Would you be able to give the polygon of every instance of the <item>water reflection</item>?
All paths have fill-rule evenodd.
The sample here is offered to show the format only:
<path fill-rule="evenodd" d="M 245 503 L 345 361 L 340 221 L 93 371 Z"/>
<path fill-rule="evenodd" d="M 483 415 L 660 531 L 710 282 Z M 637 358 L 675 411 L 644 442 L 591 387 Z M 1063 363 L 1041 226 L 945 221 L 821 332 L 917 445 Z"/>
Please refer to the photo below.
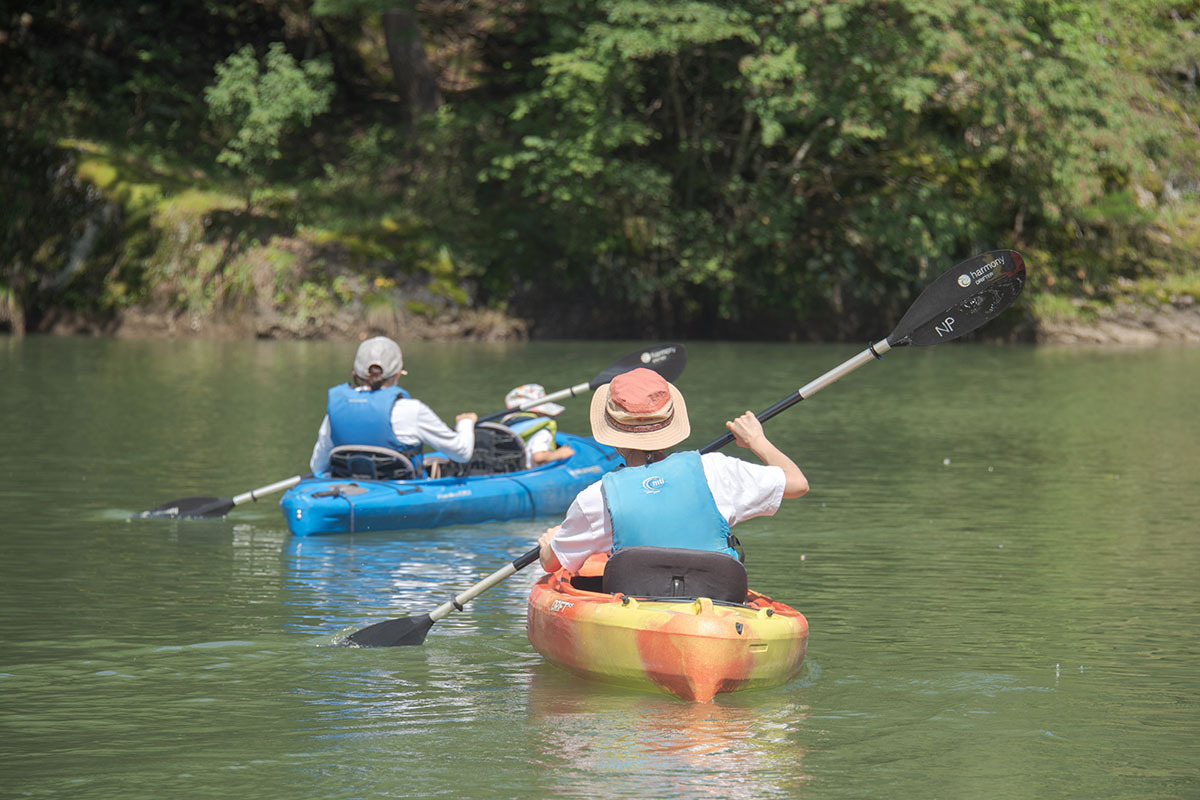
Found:
<path fill-rule="evenodd" d="M 560 797 L 595 797 L 605 787 L 635 786 L 659 798 L 750 798 L 795 797 L 811 777 L 801 767 L 806 751 L 801 734 L 811 712 L 802 701 L 802 683 L 771 690 L 720 696 L 716 702 L 703 704 L 683 702 L 673 698 L 590 683 L 543 663 L 530 671 L 528 714 L 531 736 L 541 765 L 551 774 L 551 793 Z"/>
<path fill-rule="evenodd" d="M 525 551 L 537 537 L 527 522 L 386 534 L 325 537 L 289 537 L 282 550 L 288 603 L 297 613 L 291 627 L 305 632 L 344 635 L 364 624 L 394 617 L 426 613 L 450 597 L 466 589 Z M 440 621 L 437 626 L 468 631 L 476 624 L 470 610 Z M 503 592 L 494 589 L 467 609 Z M 525 586 L 520 575 L 509 580 L 511 584 Z"/>

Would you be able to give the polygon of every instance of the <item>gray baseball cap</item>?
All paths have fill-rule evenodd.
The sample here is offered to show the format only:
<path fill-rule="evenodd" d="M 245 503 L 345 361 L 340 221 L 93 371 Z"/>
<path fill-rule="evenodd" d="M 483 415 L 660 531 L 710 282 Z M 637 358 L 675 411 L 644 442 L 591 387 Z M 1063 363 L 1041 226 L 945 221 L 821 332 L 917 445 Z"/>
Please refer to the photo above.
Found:
<path fill-rule="evenodd" d="M 398 374 L 402 375 L 407 374 L 403 367 L 402 352 L 397 343 L 389 338 L 380 336 L 368 339 L 362 342 L 357 350 L 353 369 L 355 374 L 361 378 L 369 378 L 370 366 L 377 365 L 382 369 L 382 377 L 386 379 Z"/>

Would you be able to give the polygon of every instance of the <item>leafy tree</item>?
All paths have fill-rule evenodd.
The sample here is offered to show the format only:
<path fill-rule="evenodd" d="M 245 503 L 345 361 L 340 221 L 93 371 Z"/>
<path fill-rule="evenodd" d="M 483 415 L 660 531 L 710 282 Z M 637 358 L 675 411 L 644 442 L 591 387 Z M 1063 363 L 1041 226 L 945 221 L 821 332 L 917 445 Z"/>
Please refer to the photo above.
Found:
<path fill-rule="evenodd" d="M 311 59 L 298 64 L 280 43 L 271 43 L 261 65 L 252 45 L 247 45 L 216 66 L 216 81 L 204 91 L 211 119 L 225 143 L 216 160 L 242 175 L 246 182 L 248 207 L 251 202 L 253 187 L 265 181 L 269 167 L 282 158 L 281 144 L 285 135 L 298 127 L 309 127 L 314 117 L 328 110 L 334 90 L 330 77 L 333 70 L 325 59 Z"/>
<path fill-rule="evenodd" d="M 879 322 L 878 309 L 897 314 L 931 271 L 976 250 L 1009 245 L 1106 252 L 1117 228 L 1127 237 L 1149 223 L 1149 215 L 1123 210 L 1135 185 L 1154 174 L 1180 131 L 1195 149 L 1196 135 L 1153 109 L 1168 102 L 1134 56 L 1150 42 L 1159 53 L 1179 22 L 1150 0 L 1119 0 L 1101 5 L 1078 0 L 1006 0 L 984 5 L 967 0 L 748 0 L 736 4 L 710 0 L 604 0 L 587 6 L 547 0 L 541 4 L 547 38 L 529 89 L 512 98 L 501 135 L 480 146 L 490 157 L 480 177 L 516 190 L 524 201 L 512 208 L 512 192 L 496 191 L 514 233 L 498 240 L 520 242 L 523 261 L 497 249 L 505 263 L 539 264 L 526 253 L 537 242 L 549 261 L 564 263 L 563 278 L 617 303 L 608 305 L 699 334 L 764 335 L 846 332 Z M 519 217 L 533 215 L 538 226 L 520 227 Z"/>

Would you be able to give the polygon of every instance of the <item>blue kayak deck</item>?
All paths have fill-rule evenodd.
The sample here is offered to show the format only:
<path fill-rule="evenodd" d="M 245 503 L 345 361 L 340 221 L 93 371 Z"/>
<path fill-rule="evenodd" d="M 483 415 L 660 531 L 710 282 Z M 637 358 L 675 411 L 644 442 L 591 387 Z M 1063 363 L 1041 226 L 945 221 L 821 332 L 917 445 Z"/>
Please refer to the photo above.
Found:
<path fill-rule="evenodd" d="M 615 450 L 590 438 L 559 432 L 559 445 L 570 445 L 576 453 L 568 459 L 517 472 L 492 475 L 398 481 L 377 481 L 313 477 L 302 482 L 284 493 L 280 503 L 288 528 L 294 536 L 306 536 L 423 528 L 531 518 L 565 512 L 579 491 L 623 463 Z"/>

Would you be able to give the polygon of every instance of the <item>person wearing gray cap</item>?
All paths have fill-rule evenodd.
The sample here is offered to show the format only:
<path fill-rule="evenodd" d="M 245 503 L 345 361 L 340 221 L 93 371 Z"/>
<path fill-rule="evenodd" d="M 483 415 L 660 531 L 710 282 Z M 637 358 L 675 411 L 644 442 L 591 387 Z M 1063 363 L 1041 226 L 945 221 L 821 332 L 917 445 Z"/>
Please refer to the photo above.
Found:
<path fill-rule="evenodd" d="M 375 450 L 384 449 L 402 454 L 420 470 L 420 454 L 425 445 L 442 452 L 454 462 L 469 462 L 474 449 L 474 427 L 478 416 L 473 412 L 457 414 L 453 430 L 424 403 L 412 397 L 397 385 L 400 376 L 406 375 L 401 349 L 393 339 L 381 336 L 364 340 L 357 350 L 350 381 L 330 388 L 326 411 L 310 461 L 311 472 L 318 475 L 329 472 L 335 449 L 357 447 Z"/>

